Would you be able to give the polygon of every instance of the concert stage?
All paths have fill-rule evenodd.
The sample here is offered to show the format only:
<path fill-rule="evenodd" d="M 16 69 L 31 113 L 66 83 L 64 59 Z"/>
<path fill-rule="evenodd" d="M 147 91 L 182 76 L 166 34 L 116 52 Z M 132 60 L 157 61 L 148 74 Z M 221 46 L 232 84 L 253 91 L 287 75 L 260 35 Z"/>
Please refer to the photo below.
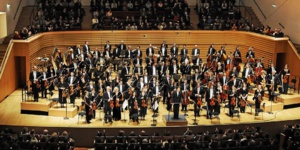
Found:
<path fill-rule="evenodd" d="M 179 119 L 175 119 L 174 120 L 173 115 L 170 115 L 166 114 L 168 115 L 163 115 L 163 121 L 165 122 L 166 126 L 184 126 L 188 125 L 188 123 L 185 116 L 180 114 L 179 117 Z"/>
<path fill-rule="evenodd" d="M 185 117 L 186 123 L 185 125 L 168 126 L 170 124 L 164 121 L 168 116 L 168 112 L 165 107 L 167 106 L 161 103 L 159 105 L 159 113 L 156 118 L 155 127 L 151 127 L 153 111 L 151 109 L 147 109 L 147 114 L 145 120 L 140 120 L 139 124 L 133 121 L 128 122 L 129 116 L 129 111 L 127 110 L 123 112 L 120 121 L 115 121 L 111 124 L 105 124 L 103 118 L 103 109 L 96 112 L 96 119 L 91 120 L 90 124 L 85 123 L 85 117 L 78 116 L 76 112 L 81 112 L 81 110 L 76 111 L 75 115 L 68 115 L 69 119 L 64 119 L 65 115 L 65 108 L 55 108 L 57 105 L 48 109 L 61 109 L 61 115 L 58 116 L 25 114 L 20 113 L 21 107 L 26 108 L 22 105 L 31 105 L 33 108 L 27 106 L 27 110 L 41 110 L 37 106 L 50 100 L 44 99 L 40 99 L 38 103 L 30 102 L 22 102 L 21 91 L 20 89 L 15 91 L 4 100 L 0 105 L 0 120 L 1 118 L 0 129 L 8 127 L 13 129 L 19 132 L 25 126 L 30 129 L 34 128 L 36 131 L 41 133 L 43 129 L 47 128 L 51 132 L 61 132 L 65 130 L 71 132 L 71 136 L 74 137 L 77 146 L 92 147 L 93 140 L 97 131 L 106 130 L 107 134 L 116 135 L 119 130 L 124 130 L 128 134 L 132 130 L 138 133 L 142 130 L 145 130 L 149 135 L 158 132 L 162 135 L 165 131 L 169 131 L 173 134 L 183 134 L 187 126 L 195 132 L 205 132 L 206 130 L 213 131 L 216 127 L 224 129 L 229 128 L 233 128 L 244 129 L 245 126 L 259 126 L 269 133 L 273 133 L 281 131 L 284 124 L 293 124 L 297 122 L 299 123 L 300 118 L 299 111 L 300 113 L 300 108 L 298 107 L 287 109 L 275 110 L 275 103 L 272 104 L 272 114 L 266 109 L 263 113 L 263 119 L 261 115 L 255 118 L 254 113 L 255 111 L 253 107 L 251 112 L 251 107 L 246 107 L 246 113 L 240 113 L 240 118 L 234 117 L 232 118 L 227 115 L 228 108 L 224 109 L 224 105 L 221 106 L 221 113 L 219 116 L 220 120 L 215 119 L 206 119 L 206 112 L 204 109 L 200 111 L 201 116 L 196 118 L 197 125 L 193 125 L 194 121 L 193 108 L 192 104 L 188 106 L 188 116 Z M 300 95 L 296 93 L 292 95 L 281 95 L 280 98 L 286 101 L 293 98 L 294 99 L 298 98 L 298 103 L 300 103 Z M 81 105 L 81 99 L 76 99 L 76 105 Z M 263 102 L 270 103 L 266 97 Z M 69 103 L 68 105 L 68 110 L 73 108 Z M 170 118 L 172 118 L 174 112 L 170 112 Z M 184 112 L 180 112 L 180 116 L 184 116 Z M 86 137 L 82 141 L 82 134 Z M 125 112 L 125 118 L 127 122 L 123 121 L 124 117 Z M 57 91 L 52 97 L 56 97 Z M 250 103 L 251 99 L 249 96 L 248 102 Z"/>

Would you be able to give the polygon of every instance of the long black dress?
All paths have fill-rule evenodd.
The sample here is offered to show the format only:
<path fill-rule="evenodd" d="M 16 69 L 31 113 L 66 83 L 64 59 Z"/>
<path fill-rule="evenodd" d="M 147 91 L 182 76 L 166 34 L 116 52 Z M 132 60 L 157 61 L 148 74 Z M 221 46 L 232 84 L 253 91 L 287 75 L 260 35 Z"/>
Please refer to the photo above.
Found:
<path fill-rule="evenodd" d="M 113 99 L 114 101 L 113 115 L 113 119 L 116 120 L 114 121 L 121 120 L 121 115 L 120 104 L 119 106 L 115 105 L 120 102 L 116 102 L 119 101 L 121 98 L 121 94 L 119 91 L 118 93 L 112 93 L 117 95 L 116 96 L 115 95 Z"/>

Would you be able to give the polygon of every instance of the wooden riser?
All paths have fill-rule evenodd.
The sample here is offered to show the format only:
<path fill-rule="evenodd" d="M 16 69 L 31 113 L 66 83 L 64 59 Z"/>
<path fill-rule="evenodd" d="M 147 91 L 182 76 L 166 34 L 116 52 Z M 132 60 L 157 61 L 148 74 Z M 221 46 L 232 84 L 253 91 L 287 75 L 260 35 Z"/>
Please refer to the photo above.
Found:
<path fill-rule="evenodd" d="M 165 122 L 166 126 L 187 126 L 188 124 L 188 123 L 184 115 L 180 114 L 179 113 L 179 118 L 181 119 L 177 120 L 174 120 L 172 119 L 173 115 L 174 114 L 170 114 L 169 118 L 168 115 L 163 115 L 163 121 Z"/>
<path fill-rule="evenodd" d="M 40 99 L 39 102 L 35 102 L 31 101 L 21 102 L 21 110 L 32 111 L 37 111 L 48 112 L 49 108 L 50 108 L 57 103 L 53 102 L 52 102 L 48 100 L 42 99 Z"/>
<path fill-rule="evenodd" d="M 56 104 L 56 105 L 50 108 L 48 114 L 49 116 L 53 116 L 64 117 L 66 116 L 66 108 L 61 108 L 60 104 Z M 67 117 L 72 118 L 77 115 L 78 111 L 77 107 L 76 104 L 74 108 L 72 104 L 67 104 Z"/>

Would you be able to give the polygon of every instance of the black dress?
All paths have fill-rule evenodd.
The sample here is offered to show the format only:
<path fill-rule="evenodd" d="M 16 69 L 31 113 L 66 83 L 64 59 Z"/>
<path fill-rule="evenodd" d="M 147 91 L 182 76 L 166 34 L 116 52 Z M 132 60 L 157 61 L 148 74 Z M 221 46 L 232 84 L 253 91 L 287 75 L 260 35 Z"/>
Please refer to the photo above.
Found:
<path fill-rule="evenodd" d="M 115 96 L 114 97 L 114 102 L 113 115 L 113 119 L 117 121 L 117 120 L 121 120 L 121 115 L 120 104 L 118 105 L 115 104 L 119 103 L 121 97 L 121 93 L 113 93 L 117 95 Z"/>
<path fill-rule="evenodd" d="M 242 95 L 241 99 L 240 100 L 240 104 L 239 102 L 240 106 L 240 111 L 241 113 L 245 113 L 245 107 L 246 105 L 243 106 L 242 104 L 244 104 L 248 101 L 247 100 L 248 95 L 244 100 L 242 97 L 244 97 L 248 94 L 248 88 L 244 89 L 243 87 L 241 90 L 241 97 Z"/>

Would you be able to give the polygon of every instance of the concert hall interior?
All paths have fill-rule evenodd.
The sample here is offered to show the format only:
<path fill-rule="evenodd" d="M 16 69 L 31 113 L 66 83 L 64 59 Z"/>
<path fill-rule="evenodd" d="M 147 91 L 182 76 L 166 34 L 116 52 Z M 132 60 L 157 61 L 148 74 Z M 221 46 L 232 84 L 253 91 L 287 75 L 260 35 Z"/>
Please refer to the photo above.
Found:
<path fill-rule="evenodd" d="M 173 4 L 176 13 L 176 5 L 190 3 L 181 7 L 188 9 L 188 15 L 196 14 L 199 30 L 192 30 L 183 26 L 179 30 L 168 25 L 168 29 L 151 30 L 142 28 L 135 31 L 125 29 L 105 28 L 111 26 L 89 24 L 89 29 L 85 28 L 85 19 L 95 15 L 93 2 L 98 0 L 83 0 L 78 12 L 85 10 L 78 26 L 67 30 L 38 32 L 25 38 L 16 35 L 5 35 L 3 43 L 0 47 L 1 56 L 0 67 L 0 146 L 17 147 L 21 149 L 45 149 L 54 145 L 55 149 L 86 149 L 90 148 L 101 149 L 231 149 L 292 149 L 300 147 L 299 131 L 300 109 L 300 54 L 289 36 L 275 36 L 279 30 L 266 33 L 239 29 L 234 24 L 227 29 L 211 29 L 201 28 L 201 11 L 205 11 L 207 5 L 213 7 L 211 0 L 184 1 L 180 0 L 168 2 Z M 245 1 L 224 0 L 220 5 L 221 14 L 228 13 L 230 19 L 230 7 L 225 9 L 225 4 L 247 11 L 252 8 L 244 5 Z M 36 2 L 20 2 L 19 7 L 42 7 L 52 0 L 36 0 Z M 111 17 L 106 13 L 118 14 L 127 13 L 132 14 L 143 13 L 138 10 L 105 10 L 107 19 Z M 12 18 L 7 9 L 18 10 L 12 4 L 5 0 L 6 16 Z M 158 1 L 150 6 L 157 6 L 158 12 L 167 12 L 158 8 L 162 2 Z M 42 12 L 33 9 L 29 14 L 39 16 Z M 8 23 L 13 20 L 8 18 L 6 30 L 12 30 Z M 192 27 L 192 23 L 185 18 L 188 27 Z M 145 3 L 145 8 L 151 5 L 150 1 Z M 18 26 L 20 21 L 12 21 Z M 4 9 L 0 3 L 0 12 Z M 2 36 L 0 31 L 0 42 L 2 42 Z M 17 18 L 22 16 L 19 11 Z M 108 20 L 102 20 L 104 25 Z M 253 9 L 254 13 L 260 13 Z M 126 19 L 120 19 L 126 23 Z M 13 39 L 7 40 L 9 36 Z"/>

